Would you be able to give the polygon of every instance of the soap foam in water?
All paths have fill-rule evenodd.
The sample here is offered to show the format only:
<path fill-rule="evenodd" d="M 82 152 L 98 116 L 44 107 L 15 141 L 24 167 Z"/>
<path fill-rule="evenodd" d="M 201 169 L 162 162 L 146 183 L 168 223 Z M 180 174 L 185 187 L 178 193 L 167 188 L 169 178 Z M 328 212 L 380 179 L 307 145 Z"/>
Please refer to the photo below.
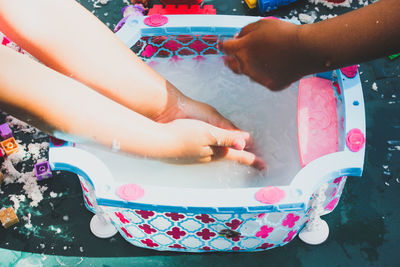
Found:
<path fill-rule="evenodd" d="M 221 188 L 255 187 L 273 185 L 288 185 L 300 169 L 297 144 L 297 102 L 298 82 L 282 92 L 273 92 L 249 80 L 246 76 L 236 75 L 223 65 L 222 57 L 208 57 L 203 62 L 190 59 L 173 62 L 163 59 L 159 59 L 151 66 L 158 72 L 170 81 L 180 90 L 189 97 L 212 105 L 223 115 L 230 120 L 238 127 L 249 132 L 254 140 L 258 155 L 267 161 L 268 167 L 266 171 L 258 171 L 253 168 L 229 161 L 220 161 L 207 164 L 179 165 L 169 164 L 158 161 L 132 157 L 113 152 L 106 152 L 90 147 L 84 149 L 91 151 L 108 165 L 117 182 L 145 184 L 174 187 Z"/>

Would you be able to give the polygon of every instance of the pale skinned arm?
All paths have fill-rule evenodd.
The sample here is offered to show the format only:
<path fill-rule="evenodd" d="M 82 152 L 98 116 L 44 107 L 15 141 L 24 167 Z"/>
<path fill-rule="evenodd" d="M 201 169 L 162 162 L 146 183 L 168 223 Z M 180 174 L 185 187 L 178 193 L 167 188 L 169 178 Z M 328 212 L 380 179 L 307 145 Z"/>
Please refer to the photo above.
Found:
<path fill-rule="evenodd" d="M 118 143 L 122 151 L 138 155 L 154 158 L 172 160 L 179 163 L 207 162 L 224 158 L 261 168 L 263 163 L 253 154 L 242 150 L 248 137 L 247 133 L 236 131 L 230 131 L 218 128 L 201 121 L 188 119 L 182 119 L 167 123 L 157 123 L 133 111 L 102 95 L 83 84 L 63 75 L 8 48 L 0 45 L 0 104 L 3 110 L 51 134 L 58 131 L 68 135 L 77 137 L 87 142 L 99 143 L 111 148 L 114 143 Z"/>
<path fill-rule="evenodd" d="M 34 1 L 26 0 L 0 0 L 0 30 L 10 38 L 52 69 L 71 77 L 79 81 L 132 110 L 158 122 L 167 122 L 181 118 L 189 118 L 198 119 L 226 129 L 236 129 L 233 124 L 220 115 L 213 107 L 193 100 L 184 95 L 165 79 L 154 71 L 140 59 L 101 22 L 91 13 L 74 0 L 38 0 Z"/>
<path fill-rule="evenodd" d="M 234 72 L 244 74 L 272 90 L 279 90 L 283 89 L 295 81 L 306 75 L 330 70 L 374 59 L 395 53 L 400 51 L 400 0 L 380 0 L 373 4 L 331 19 L 308 25 L 296 25 L 281 21 L 269 19 L 250 24 L 243 28 L 238 37 L 219 44 L 227 56 L 225 62 Z"/>

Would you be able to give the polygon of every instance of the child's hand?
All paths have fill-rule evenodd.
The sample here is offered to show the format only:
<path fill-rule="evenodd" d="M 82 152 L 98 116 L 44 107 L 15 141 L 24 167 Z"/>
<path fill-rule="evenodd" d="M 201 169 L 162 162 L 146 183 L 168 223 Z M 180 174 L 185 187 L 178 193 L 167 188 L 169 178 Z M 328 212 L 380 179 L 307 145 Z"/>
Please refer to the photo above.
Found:
<path fill-rule="evenodd" d="M 252 166 L 259 169 L 265 169 L 266 165 L 263 161 L 252 153 L 243 150 L 249 137 L 248 133 L 236 130 L 235 131 L 218 128 L 198 120 L 184 119 L 179 119 L 162 125 L 163 132 L 161 137 L 163 144 L 159 151 L 157 156 L 161 158 L 175 160 L 172 162 L 183 163 L 205 163 L 221 159 L 226 159 L 236 161 L 240 163 Z"/>
<path fill-rule="evenodd" d="M 238 36 L 234 39 L 219 43 L 219 48 L 226 54 L 225 63 L 234 73 L 247 75 L 255 81 L 267 87 L 272 90 L 280 90 L 285 88 L 306 74 L 304 67 L 307 63 L 307 55 L 302 49 L 300 44 L 299 33 L 300 26 L 278 20 L 266 19 L 248 25 L 242 29 Z"/>
<path fill-rule="evenodd" d="M 213 107 L 205 103 L 193 100 L 194 99 L 189 98 L 182 94 L 180 94 L 175 104 L 170 107 L 163 112 L 160 116 L 155 119 L 156 122 L 165 123 L 175 120 L 180 119 L 193 119 L 200 120 L 213 125 L 220 128 L 226 129 L 237 130 L 237 127 L 231 122 L 225 118 Z"/>

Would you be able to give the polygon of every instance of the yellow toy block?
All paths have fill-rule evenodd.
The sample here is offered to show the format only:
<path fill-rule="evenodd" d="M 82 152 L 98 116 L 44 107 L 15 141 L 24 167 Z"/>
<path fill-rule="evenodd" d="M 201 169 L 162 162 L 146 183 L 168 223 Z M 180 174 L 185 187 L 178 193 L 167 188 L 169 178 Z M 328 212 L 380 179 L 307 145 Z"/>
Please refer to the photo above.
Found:
<path fill-rule="evenodd" d="M 246 3 L 249 8 L 252 9 L 256 8 L 257 4 L 257 0 L 245 0 Z"/>
<path fill-rule="evenodd" d="M 13 153 L 15 153 L 19 151 L 19 148 L 17 143 L 13 136 L 10 138 L 5 140 L 1 142 L 0 143 L 0 144 L 7 156 Z"/>
<path fill-rule="evenodd" d="M 7 228 L 19 222 L 18 218 L 15 212 L 12 207 L 8 207 L 10 208 L 2 208 L 0 211 L 0 220 L 4 228 Z"/>

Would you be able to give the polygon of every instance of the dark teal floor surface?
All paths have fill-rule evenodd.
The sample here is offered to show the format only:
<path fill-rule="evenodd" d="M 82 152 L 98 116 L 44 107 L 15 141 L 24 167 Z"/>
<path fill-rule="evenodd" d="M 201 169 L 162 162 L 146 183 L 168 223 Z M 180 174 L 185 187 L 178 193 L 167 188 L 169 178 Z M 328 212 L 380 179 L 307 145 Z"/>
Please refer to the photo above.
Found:
<path fill-rule="evenodd" d="M 45 198 L 38 208 L 32 208 L 23 202 L 18 214 L 31 213 L 33 228 L 27 230 L 22 223 L 6 230 L 0 228 L 0 266 L 199 266 L 390 266 L 400 266 L 397 256 L 400 239 L 400 67 L 400 59 L 391 61 L 385 57 L 374 61 L 360 64 L 360 71 L 366 105 L 367 127 L 367 145 L 365 167 L 362 178 L 350 178 L 337 208 L 330 214 L 323 217 L 330 225 L 330 235 L 326 242 L 318 246 L 306 245 L 297 238 L 284 247 L 256 253 L 224 253 L 202 254 L 159 252 L 132 246 L 119 235 L 107 240 L 98 239 L 90 233 L 89 224 L 92 215 L 84 207 L 79 183 L 75 175 L 67 173 L 58 173 L 54 179 L 43 181 L 49 188 L 45 194 Z M 301 1 L 268 14 L 283 17 L 297 16 L 294 12 L 310 14 L 315 11 L 317 15 L 340 14 L 359 7 L 358 1 L 354 0 L 351 8 L 336 8 L 331 10 L 319 5 L 310 4 L 306 1 Z M 120 11 L 124 4 L 118 0 L 112 0 L 100 9 L 94 9 L 92 0 L 81 0 L 82 3 L 111 28 L 121 18 Z M 233 14 L 260 15 L 246 10 L 240 0 L 214 0 L 204 2 L 215 5 L 218 14 Z M 7 206 L 12 204 L 4 195 L 21 192 L 21 185 L 1 186 L 4 193 L 0 203 Z M 58 193 L 56 199 L 49 196 L 51 191 Z M 378 87 L 377 91 L 371 88 L 374 81 Z M 53 230 L 60 228 L 60 233 Z M 29 136 L 18 136 L 23 139 Z"/>

